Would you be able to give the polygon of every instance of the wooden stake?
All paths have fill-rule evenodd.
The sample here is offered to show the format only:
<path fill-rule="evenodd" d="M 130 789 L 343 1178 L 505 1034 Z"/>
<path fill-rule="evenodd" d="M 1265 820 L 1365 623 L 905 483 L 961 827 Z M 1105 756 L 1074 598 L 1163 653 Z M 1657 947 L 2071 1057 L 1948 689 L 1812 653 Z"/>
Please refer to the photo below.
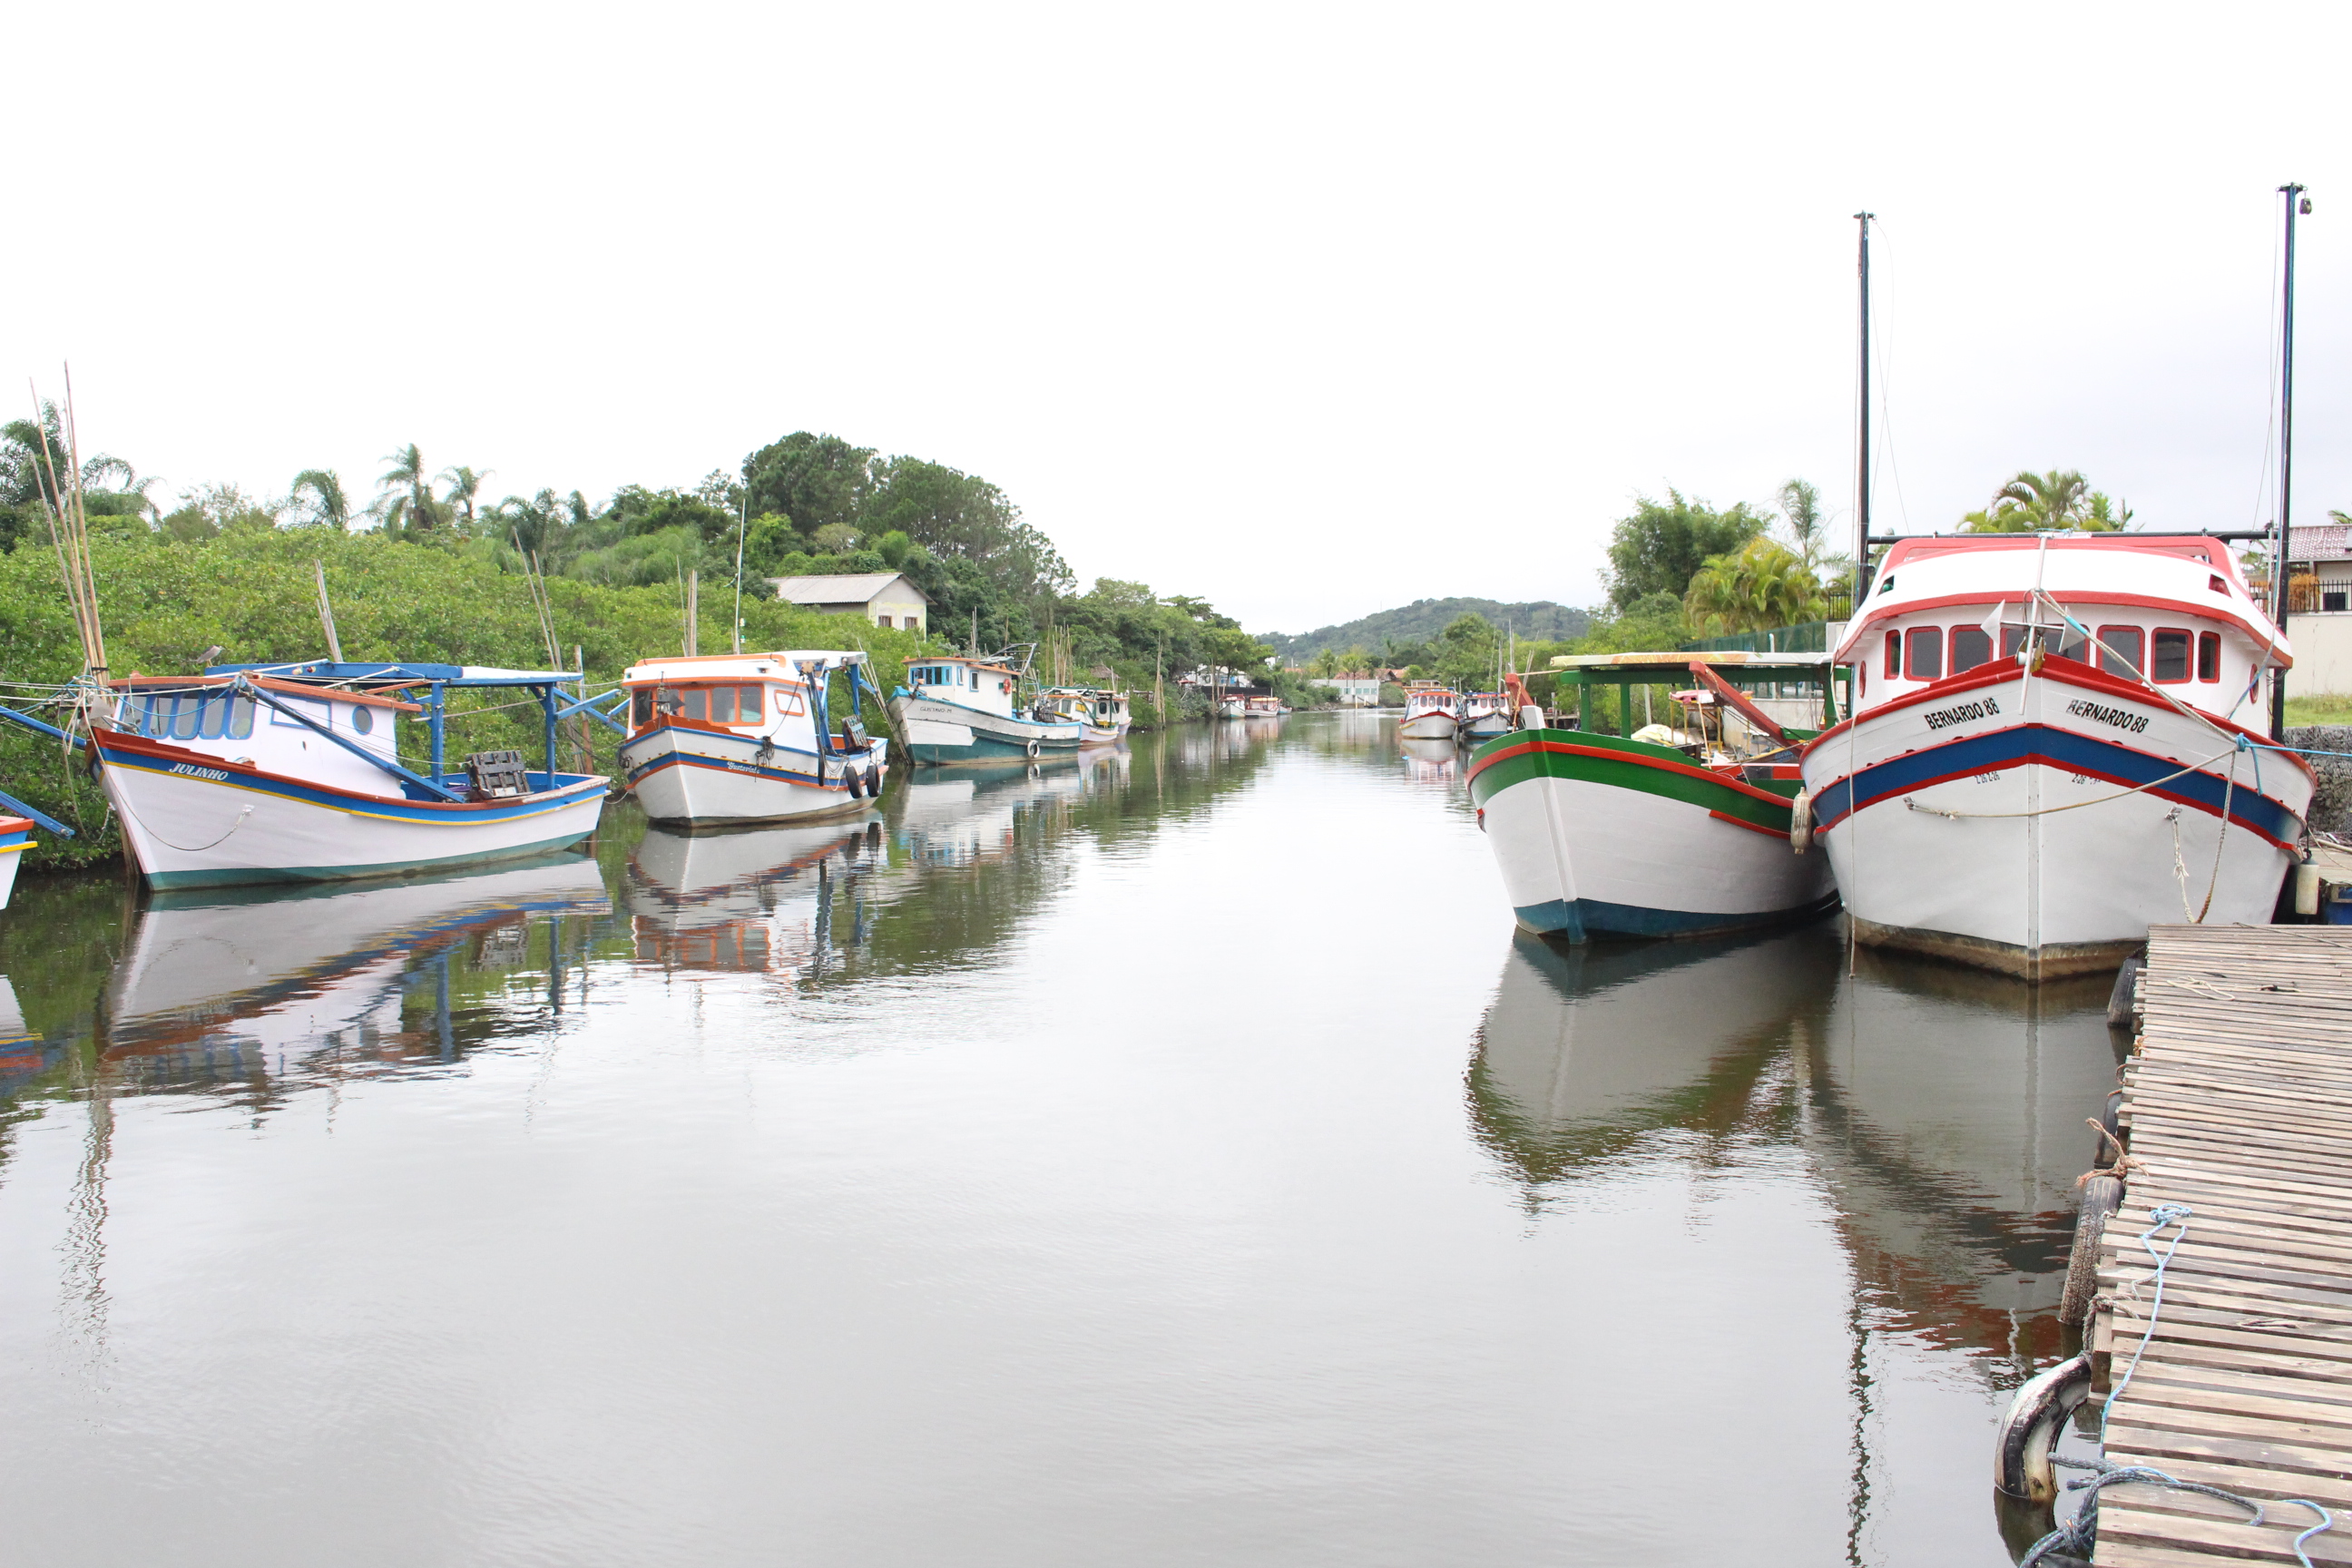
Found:
<path fill-rule="evenodd" d="M 331 601 L 323 572 L 322 562 L 314 557 L 314 572 L 316 580 L 319 608 L 327 646 L 331 661 L 339 665 L 344 662 L 331 610 Z"/>

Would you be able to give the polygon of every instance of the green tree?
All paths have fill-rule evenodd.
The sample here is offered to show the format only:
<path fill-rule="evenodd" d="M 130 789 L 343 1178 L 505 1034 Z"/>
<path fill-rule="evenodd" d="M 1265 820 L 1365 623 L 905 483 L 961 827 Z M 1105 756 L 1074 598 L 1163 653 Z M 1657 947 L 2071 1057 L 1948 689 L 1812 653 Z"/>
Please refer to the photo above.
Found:
<path fill-rule="evenodd" d="M 1707 558 L 1731 553 L 1765 531 L 1769 519 L 1742 502 L 1721 511 L 1670 488 L 1664 504 L 1637 495 L 1634 513 L 1615 522 L 1609 552 L 1609 603 L 1620 610 L 1662 593 L 1679 601 Z"/>
<path fill-rule="evenodd" d="M 451 511 L 469 533 L 475 531 L 477 521 L 477 501 L 482 485 L 491 474 L 490 470 L 478 472 L 467 466 L 461 465 L 444 469 L 438 478 L 446 485 L 441 503 Z"/>
<path fill-rule="evenodd" d="M 380 493 L 372 510 L 380 519 L 389 536 L 430 534 L 445 520 L 441 504 L 433 498 L 424 459 L 417 444 L 412 443 L 382 459 L 393 466 L 378 481 Z"/>
<path fill-rule="evenodd" d="M 302 470 L 294 479 L 288 498 L 299 524 L 348 531 L 352 511 L 348 496 L 336 470 L 316 468 Z"/>
<path fill-rule="evenodd" d="M 1497 629 L 1481 616 L 1465 613 L 1448 625 L 1434 642 L 1436 679 L 1451 684 L 1465 684 L 1485 690 L 1494 679 L 1498 636 Z"/>
<path fill-rule="evenodd" d="M 1693 578 L 1684 599 L 1687 623 L 1709 635 L 1718 632 L 1741 632 L 1789 626 L 1825 618 L 1825 601 L 1821 582 L 1805 561 L 1769 538 L 1758 537 L 1730 554 L 1710 558 Z"/>
<path fill-rule="evenodd" d="M 2110 531 L 2126 526 L 2132 514 L 2101 493 L 2093 491 L 2079 470 L 2052 470 L 2039 474 L 2022 470 L 1997 489 L 1987 508 L 1963 515 L 1961 531 L 1979 532 L 2030 532 L 2050 531 Z"/>
<path fill-rule="evenodd" d="M 862 519 L 875 484 L 871 469 L 875 449 L 855 447 L 835 436 L 799 431 L 762 447 L 744 458 L 742 471 L 751 514 L 776 513 L 787 518 L 806 536 L 830 523 L 857 524 Z"/>

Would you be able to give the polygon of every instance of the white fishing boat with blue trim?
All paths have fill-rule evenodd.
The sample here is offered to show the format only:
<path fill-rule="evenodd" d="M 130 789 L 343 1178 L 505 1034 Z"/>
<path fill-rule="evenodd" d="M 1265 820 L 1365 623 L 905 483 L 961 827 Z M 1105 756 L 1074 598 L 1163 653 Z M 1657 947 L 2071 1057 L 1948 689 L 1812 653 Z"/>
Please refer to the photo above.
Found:
<path fill-rule="evenodd" d="M 1074 718 L 1040 718 L 1016 711 L 1016 693 L 1023 675 L 1009 652 L 990 657 L 931 656 L 908 661 L 906 685 L 896 689 L 889 703 L 912 761 L 919 765 L 983 763 L 1075 751 L 1084 742 L 1086 723 Z"/>
<path fill-rule="evenodd" d="M 1032 708 L 1033 716 L 1044 720 L 1077 721 L 1082 727 L 1081 746 L 1114 745 L 1128 734 L 1132 725 L 1129 697 L 1123 692 L 1089 688 L 1054 688 L 1043 692 Z"/>
<path fill-rule="evenodd" d="M 132 677 L 110 682 L 113 701 L 89 736 L 99 774 L 142 877 L 151 888 L 199 887 L 394 875 L 505 859 L 572 846 L 595 831 L 609 780 L 556 770 L 558 721 L 582 705 L 561 706 L 561 688 L 580 680 L 578 674 L 425 664 L 317 663 L 216 666 L 195 677 Z M 444 760 L 446 691 L 477 688 L 530 689 L 544 712 L 545 764 L 532 771 L 515 750 L 476 752 L 454 773 Z M 404 715 L 423 721 L 428 752 L 416 771 L 400 762 L 395 722 Z"/>
<path fill-rule="evenodd" d="M 1856 715 L 1808 743 L 1801 760 L 1814 836 L 1823 840 L 1860 941 L 1941 955 L 2035 979 L 2116 967 L 2159 921 L 2267 924 L 2301 845 L 2316 780 L 2309 764 L 2238 721 L 2253 709 L 2262 680 L 2292 664 L 2291 650 L 2216 538 L 2110 533 L 1927 537 L 1896 542 L 1832 658 L 1856 670 Z"/>
<path fill-rule="evenodd" d="M 861 697 L 875 696 L 861 652 L 801 650 L 738 655 L 668 657 L 642 662 L 624 672 L 631 725 L 620 755 L 624 778 L 653 821 L 694 826 L 808 821 L 858 815 L 880 792 L 887 776 L 887 740 L 866 733 Z M 845 678 L 849 711 L 832 714 L 830 689 L 835 674 Z"/>

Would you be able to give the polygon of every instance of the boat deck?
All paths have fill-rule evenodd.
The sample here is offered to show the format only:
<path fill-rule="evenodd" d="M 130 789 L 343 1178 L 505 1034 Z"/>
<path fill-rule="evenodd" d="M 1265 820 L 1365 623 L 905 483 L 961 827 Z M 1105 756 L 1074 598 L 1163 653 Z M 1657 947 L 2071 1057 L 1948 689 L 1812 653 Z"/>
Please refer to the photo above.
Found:
<path fill-rule="evenodd" d="M 2105 1458 L 2263 1500 L 2307 1499 L 2338 1513 L 2338 1524 L 2305 1545 L 2313 1563 L 2352 1563 L 2352 928 L 2169 926 L 2152 929 L 2142 986 L 2143 1034 L 2124 1077 L 2123 1117 L 2131 1143 L 2123 1207 L 2107 1224 L 2090 1343 L 2100 1387 L 2122 1379 L 2140 1344 L 2152 1295 L 2153 1260 L 2140 1240 L 2158 1205 L 2184 1205 L 2191 1211 L 2166 1277 L 2158 1324 L 2128 1384 L 2106 1413 Z M 2131 1484 L 2101 1491 L 2095 1563 L 2112 1568 L 2174 1568 L 2196 1563 L 2295 1563 L 2294 1536 L 2319 1521 L 2309 1508 L 2270 1505 L 2264 1524 L 2249 1526 L 2245 1510 L 2216 1498 Z"/>

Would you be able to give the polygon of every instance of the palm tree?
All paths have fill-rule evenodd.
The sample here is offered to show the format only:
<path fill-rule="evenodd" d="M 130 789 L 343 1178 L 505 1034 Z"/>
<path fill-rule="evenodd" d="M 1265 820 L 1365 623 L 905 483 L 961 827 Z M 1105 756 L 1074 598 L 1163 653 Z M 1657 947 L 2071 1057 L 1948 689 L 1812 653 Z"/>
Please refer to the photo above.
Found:
<path fill-rule="evenodd" d="M 488 470 L 478 473 L 467 467 L 460 465 L 443 470 L 439 477 L 448 487 L 442 499 L 444 505 L 453 510 L 462 518 L 467 531 L 472 531 L 476 521 L 476 502 L 480 488 L 494 470 Z"/>
<path fill-rule="evenodd" d="M 303 510 L 299 521 L 306 525 L 333 528 L 337 532 L 349 531 L 351 511 L 347 494 L 336 471 L 330 469 L 308 469 L 295 476 L 288 499 Z M 304 499 L 306 490 L 310 498 L 306 504 Z"/>
<path fill-rule="evenodd" d="M 1963 531 L 1995 532 L 2023 532 L 2074 530 L 2098 531 L 2115 526 L 2114 519 L 2096 517 L 2092 509 L 2092 495 L 2082 473 L 2072 470 L 2053 470 L 2040 474 L 2022 470 L 1996 490 L 1987 509 L 1967 514 L 1962 521 Z"/>
<path fill-rule="evenodd" d="M 1801 559 L 1774 541 L 1759 536 L 1731 554 L 1710 557 L 1693 578 L 1685 596 L 1685 609 L 1696 626 L 1730 633 L 1786 626 L 1823 618 L 1825 600 L 1820 581 Z"/>
<path fill-rule="evenodd" d="M 373 509 L 381 516 L 387 532 L 400 530 L 404 522 L 414 531 L 430 530 L 435 521 L 434 507 L 420 448 L 413 442 L 383 458 L 394 467 L 378 479 L 381 493 Z"/>
<path fill-rule="evenodd" d="M 1818 488 L 1801 479 L 1792 479 L 1782 486 L 1778 498 L 1779 507 L 1795 542 L 1799 557 L 1810 566 L 1816 566 L 1826 543 L 1825 523 Z"/>
<path fill-rule="evenodd" d="M 1342 665 L 1338 651 L 1327 647 L 1315 655 L 1309 665 L 1312 673 L 1322 679 L 1328 679 L 1337 677 Z"/>

